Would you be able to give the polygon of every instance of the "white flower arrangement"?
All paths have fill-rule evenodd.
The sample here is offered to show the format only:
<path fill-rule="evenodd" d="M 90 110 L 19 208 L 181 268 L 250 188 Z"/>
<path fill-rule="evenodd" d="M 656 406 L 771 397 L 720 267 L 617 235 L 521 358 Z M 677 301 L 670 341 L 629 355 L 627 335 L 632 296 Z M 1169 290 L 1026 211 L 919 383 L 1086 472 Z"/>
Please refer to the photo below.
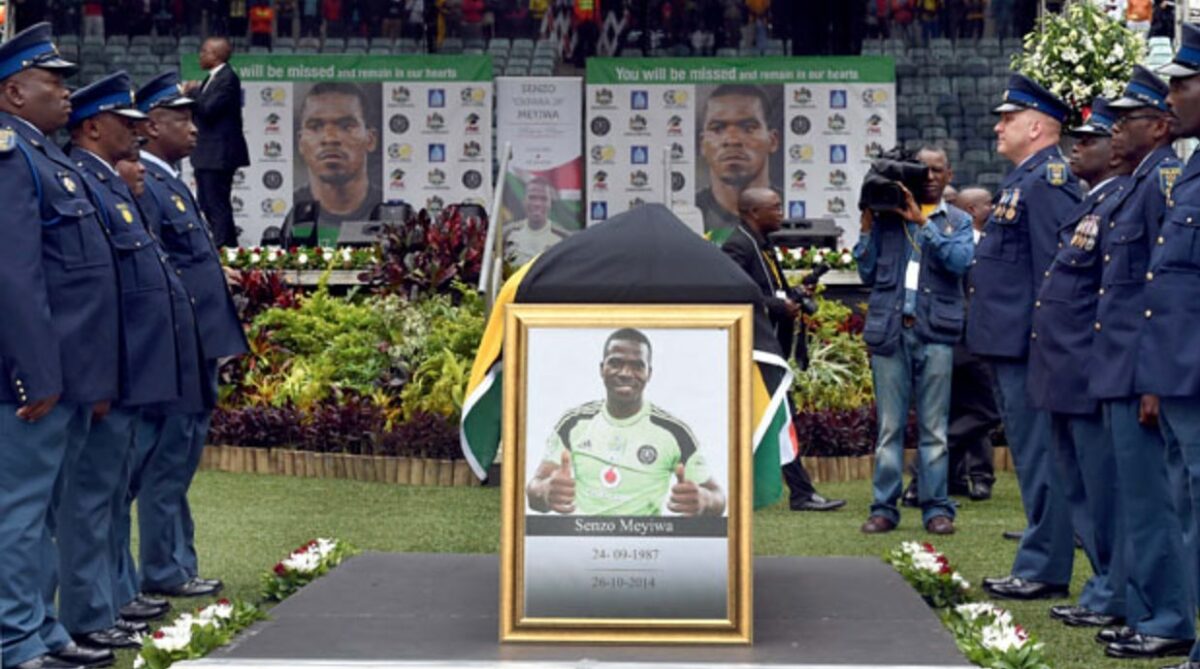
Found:
<path fill-rule="evenodd" d="M 1142 59 L 1146 47 L 1143 39 L 1120 22 L 1111 18 L 1089 0 L 1071 0 L 1060 14 L 1048 13 L 1040 19 L 1036 28 L 1024 37 L 1022 53 L 1013 56 L 1011 65 L 1013 70 L 1018 71 L 1033 79 L 1064 100 L 1077 113 L 1089 107 L 1096 96 L 1118 97 L 1132 74 L 1133 65 Z"/>
<path fill-rule="evenodd" d="M 244 602 L 222 599 L 216 603 L 192 613 L 182 613 L 170 624 L 162 627 L 150 634 L 139 635 L 138 640 L 141 644 L 141 649 L 133 664 L 134 669 L 164 669 L 177 661 L 203 657 L 215 649 L 228 643 L 235 634 L 257 621 L 265 619 L 265 615 L 255 607 Z"/>
<path fill-rule="evenodd" d="M 941 618 L 955 637 L 956 643 L 968 659 L 979 666 L 996 669 L 1050 669 L 1042 653 L 1043 644 L 1034 640 L 1027 631 L 1015 622 L 1010 612 L 990 602 L 961 604 L 943 613 Z"/>
<path fill-rule="evenodd" d="M 262 577 L 264 599 L 280 601 L 338 565 L 348 557 L 355 555 L 358 551 L 347 543 L 334 539 L 317 538 L 310 541 L 291 552 L 288 556 L 275 565 L 273 569 Z"/>

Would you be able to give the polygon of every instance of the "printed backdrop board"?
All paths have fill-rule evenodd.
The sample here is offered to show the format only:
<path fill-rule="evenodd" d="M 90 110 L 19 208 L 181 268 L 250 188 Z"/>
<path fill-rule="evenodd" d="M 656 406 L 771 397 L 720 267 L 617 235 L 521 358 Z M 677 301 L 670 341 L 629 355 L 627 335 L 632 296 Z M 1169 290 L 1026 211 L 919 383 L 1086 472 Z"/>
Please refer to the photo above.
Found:
<path fill-rule="evenodd" d="M 760 57 L 723 59 L 650 59 L 592 58 L 587 64 L 587 222 L 592 225 L 644 202 L 663 202 L 666 189 L 673 204 L 698 206 L 704 214 L 706 232 L 736 226 L 736 196 L 744 187 L 769 186 L 781 194 L 787 218 L 833 218 L 843 230 L 841 245 L 852 246 L 857 239 L 857 192 L 872 160 L 895 143 L 895 89 L 893 60 L 879 57 L 790 58 Z"/>
<path fill-rule="evenodd" d="M 505 179 L 505 189 L 499 218 L 504 226 L 507 258 L 521 264 L 583 225 L 582 206 L 583 153 L 582 144 L 582 79 L 575 77 L 501 77 L 496 80 L 496 118 L 497 148 L 501 151 L 511 143 L 513 154 Z M 548 221 L 550 234 L 532 230 L 530 224 L 541 225 L 541 217 Z"/>
<path fill-rule="evenodd" d="M 237 55 L 230 62 L 243 81 L 243 119 L 252 162 L 234 178 L 233 203 L 236 223 L 243 230 L 239 240 L 242 245 L 256 245 L 267 226 L 281 226 L 295 203 L 307 198 L 321 202 L 326 210 L 342 207 L 346 220 L 361 220 L 379 201 L 402 200 L 416 208 L 439 209 L 447 204 L 466 202 L 488 205 L 492 186 L 492 68 L 489 56 Z M 205 76 L 194 56 L 183 61 L 183 79 L 200 80 Z M 333 194 L 350 181 L 359 185 L 348 189 L 359 195 L 335 203 Z M 323 109 L 319 119 L 312 118 L 318 101 Z M 365 170 L 366 188 L 360 186 Z"/>

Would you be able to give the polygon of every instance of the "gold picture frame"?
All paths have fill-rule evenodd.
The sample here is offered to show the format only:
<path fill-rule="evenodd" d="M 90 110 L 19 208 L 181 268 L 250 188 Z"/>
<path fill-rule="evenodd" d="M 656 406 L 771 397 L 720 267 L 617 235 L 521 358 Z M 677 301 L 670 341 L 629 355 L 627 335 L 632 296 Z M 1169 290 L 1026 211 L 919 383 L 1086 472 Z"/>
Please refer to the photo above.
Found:
<path fill-rule="evenodd" d="M 537 305 L 509 304 L 505 317 L 500 634 L 501 642 L 709 644 L 749 644 L 753 640 L 751 526 L 752 501 L 751 392 L 753 321 L 750 305 Z M 569 508 L 548 493 L 551 475 L 571 478 Z M 619 359 L 619 352 L 632 350 L 647 360 L 641 385 L 622 377 L 641 362 Z M 639 413 L 627 418 L 615 417 L 634 395 Z M 628 342 L 628 327 L 644 334 L 641 342 Z M 657 405 L 661 397 L 680 418 Z M 587 392 L 595 401 L 577 404 Z"/>

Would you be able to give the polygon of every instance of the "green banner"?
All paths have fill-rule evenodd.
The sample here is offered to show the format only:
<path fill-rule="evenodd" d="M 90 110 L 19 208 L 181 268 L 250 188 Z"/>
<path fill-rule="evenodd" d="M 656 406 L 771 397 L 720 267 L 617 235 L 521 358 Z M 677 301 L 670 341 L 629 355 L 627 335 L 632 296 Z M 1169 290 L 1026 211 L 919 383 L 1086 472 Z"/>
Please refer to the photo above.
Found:
<path fill-rule="evenodd" d="M 756 84 L 820 83 L 871 84 L 895 82 L 894 63 L 890 57 L 747 57 L 743 58 L 651 58 L 641 59 L 619 58 L 592 58 L 587 61 L 586 81 L 590 84 L 714 84 L 733 83 Z"/>
<path fill-rule="evenodd" d="M 474 82 L 491 81 L 493 77 L 492 61 L 489 55 L 434 56 L 348 55 L 255 55 L 237 54 L 229 61 L 243 81 L 331 81 L 354 82 Z M 185 80 L 201 80 L 205 75 L 195 54 L 181 58 L 181 77 Z"/>

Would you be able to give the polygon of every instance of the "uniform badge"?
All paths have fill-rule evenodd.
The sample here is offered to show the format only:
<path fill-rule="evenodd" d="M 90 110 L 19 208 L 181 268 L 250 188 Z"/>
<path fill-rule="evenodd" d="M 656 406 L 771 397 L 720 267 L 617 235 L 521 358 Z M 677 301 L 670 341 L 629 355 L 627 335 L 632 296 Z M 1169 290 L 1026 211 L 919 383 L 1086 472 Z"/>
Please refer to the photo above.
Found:
<path fill-rule="evenodd" d="M 1011 196 L 1011 191 L 1005 190 L 1001 194 L 997 202 L 993 206 L 993 216 L 997 218 L 1003 218 L 1008 203 Z"/>
<path fill-rule="evenodd" d="M 1100 216 L 1093 214 L 1084 217 L 1076 226 L 1071 242 L 1071 246 L 1087 251 L 1092 251 L 1095 247 L 1100 225 Z"/>
<path fill-rule="evenodd" d="M 124 203 L 119 203 L 115 205 L 117 210 L 120 214 L 122 219 L 127 224 L 132 224 L 134 220 L 133 214 L 129 206 Z"/>
<path fill-rule="evenodd" d="M 1172 199 L 1172 192 L 1174 185 L 1182 171 L 1180 167 L 1176 166 L 1174 167 L 1160 167 L 1159 174 L 1160 188 L 1169 205 L 1173 204 Z"/>
<path fill-rule="evenodd" d="M 177 209 L 181 212 L 186 212 L 186 205 L 183 199 L 178 194 L 173 194 L 172 199 Z"/>
<path fill-rule="evenodd" d="M 649 465 L 654 463 L 658 457 L 657 449 L 651 445 L 643 445 L 637 449 L 637 458 L 640 463 L 644 465 Z"/>
<path fill-rule="evenodd" d="M 1064 185 L 1067 181 L 1067 165 L 1057 162 L 1048 162 L 1046 169 L 1046 177 L 1048 182 L 1052 185 L 1057 187 Z"/>
<path fill-rule="evenodd" d="M 607 488 L 614 488 L 620 485 L 621 479 L 620 471 L 613 465 L 609 465 L 600 472 L 600 481 L 603 486 Z"/>
<path fill-rule="evenodd" d="M 14 131 L 9 128 L 0 128 L 0 154 L 7 153 L 11 151 L 16 145 L 16 139 Z"/>
<path fill-rule="evenodd" d="M 73 194 L 77 191 L 77 186 L 73 179 L 68 174 L 63 174 L 60 178 L 60 182 L 67 191 L 68 193 Z"/>

